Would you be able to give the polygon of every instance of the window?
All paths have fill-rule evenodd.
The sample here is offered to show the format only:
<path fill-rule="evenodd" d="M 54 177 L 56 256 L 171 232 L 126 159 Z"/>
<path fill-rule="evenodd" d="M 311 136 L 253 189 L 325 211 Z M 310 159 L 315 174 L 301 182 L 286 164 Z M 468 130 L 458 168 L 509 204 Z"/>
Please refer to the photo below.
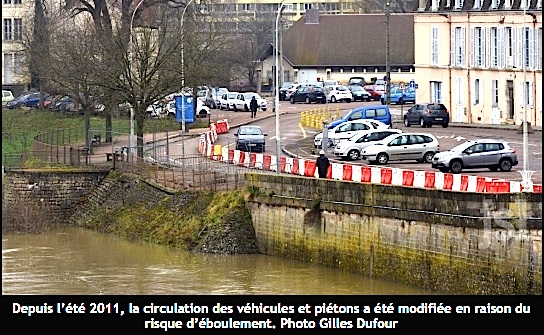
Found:
<path fill-rule="evenodd" d="M 474 89 L 473 93 L 474 101 L 473 100 L 474 105 L 478 105 L 480 102 L 480 88 L 481 90 L 480 83 L 480 79 L 475 79 L 474 82 Z"/>
<path fill-rule="evenodd" d="M 532 106 L 533 104 L 532 85 L 532 83 L 528 81 L 524 83 L 524 87 L 523 91 L 524 97 L 522 97 L 526 100 L 523 100 L 527 106 Z"/>
<path fill-rule="evenodd" d="M 451 66 L 461 66 L 466 65 L 465 56 L 465 27 L 452 27 L 451 45 L 452 43 L 451 50 L 452 50 L 451 55 Z"/>
<path fill-rule="evenodd" d="M 438 0 L 432 0 L 431 3 L 431 9 L 434 11 L 438 10 Z"/>
<path fill-rule="evenodd" d="M 533 48 L 532 41 L 532 32 L 533 32 L 530 28 L 527 28 L 523 29 L 523 36 L 524 64 L 526 68 L 528 68 L 532 67 Z"/>
<path fill-rule="evenodd" d="M 474 55 L 475 59 L 474 66 L 480 67 L 484 66 L 485 57 L 484 44 L 483 28 L 479 27 L 475 27 L 473 31 L 473 46 Z"/>
<path fill-rule="evenodd" d="M 497 9 L 499 4 L 499 0 L 492 0 L 491 3 L 491 8 L 493 9 Z"/>
<path fill-rule="evenodd" d="M 432 40 L 431 45 L 431 64 L 434 65 L 438 65 L 438 53 L 439 49 L 438 34 L 438 26 L 433 26 L 431 29 L 431 36 Z"/>
<path fill-rule="evenodd" d="M 512 5 L 512 1 L 514 0 L 505 0 L 504 4 L 504 8 L 507 9 L 511 9 Z"/>
<path fill-rule="evenodd" d="M 530 1 L 531 0 L 521 0 L 520 7 L 520 9 L 529 9 Z"/>
<path fill-rule="evenodd" d="M 432 81 L 430 82 L 431 96 L 431 102 L 435 102 L 440 103 L 442 102 L 442 97 L 441 93 L 442 91 L 441 86 L 441 82 L 436 82 Z"/>
<path fill-rule="evenodd" d="M 312 4 L 310 3 L 306 3 L 305 2 L 304 7 L 305 10 L 312 9 Z"/>
<path fill-rule="evenodd" d="M 498 67 L 499 65 L 499 43 L 498 28 L 494 27 L 490 28 L 490 41 L 491 55 L 490 53 L 491 61 L 491 67 Z"/>
<path fill-rule="evenodd" d="M 482 0 L 474 0 L 474 4 L 473 9 L 479 9 L 481 8 L 481 4 Z"/>
<path fill-rule="evenodd" d="M 512 68 L 514 65 L 514 54 L 515 50 L 514 37 L 514 29 L 511 27 L 506 27 L 505 30 L 505 37 L 506 43 L 505 47 L 506 61 L 506 67 Z"/>
<path fill-rule="evenodd" d="M 13 70 L 14 74 L 21 74 L 23 73 L 24 57 L 23 53 L 15 53 L 14 56 L 14 66 Z"/>
<path fill-rule="evenodd" d="M 293 4 L 285 4 L 284 7 L 284 11 L 286 12 L 290 12 L 294 11 L 294 7 Z"/>
<path fill-rule="evenodd" d="M 22 40 L 22 19 L 18 18 L 20 19 L 14 19 L 14 36 L 13 34 L 14 40 Z"/>
<path fill-rule="evenodd" d="M 13 38 L 13 33 L 12 20 L 10 19 L 4 19 L 3 22 L 3 36 L 4 40 L 12 40 Z"/>
<path fill-rule="evenodd" d="M 463 5 L 463 0 L 455 0 L 455 7 L 453 8 L 457 9 L 461 9 Z"/>
<path fill-rule="evenodd" d="M 492 106 L 494 107 L 498 107 L 499 97 L 499 93 L 498 80 L 492 80 Z"/>
<path fill-rule="evenodd" d="M 251 9 L 251 4 L 240 4 L 241 6 L 242 11 L 250 11 Z"/>

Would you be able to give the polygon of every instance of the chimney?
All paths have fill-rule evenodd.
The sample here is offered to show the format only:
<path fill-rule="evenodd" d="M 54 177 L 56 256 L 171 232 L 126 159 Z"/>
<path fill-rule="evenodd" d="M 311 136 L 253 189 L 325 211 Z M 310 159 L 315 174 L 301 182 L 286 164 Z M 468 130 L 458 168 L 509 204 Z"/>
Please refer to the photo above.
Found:
<path fill-rule="evenodd" d="M 424 11 L 426 7 L 426 4 L 427 0 L 419 0 L 418 12 L 419 11 Z"/>

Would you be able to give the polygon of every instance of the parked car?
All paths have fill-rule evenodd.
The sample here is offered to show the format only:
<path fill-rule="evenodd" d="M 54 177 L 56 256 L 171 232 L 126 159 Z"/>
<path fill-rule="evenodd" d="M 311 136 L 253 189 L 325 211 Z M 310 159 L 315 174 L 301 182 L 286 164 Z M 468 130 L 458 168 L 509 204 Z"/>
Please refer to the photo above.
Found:
<path fill-rule="evenodd" d="M 347 140 L 339 142 L 334 149 L 334 155 L 342 159 L 352 160 L 356 160 L 360 158 L 362 150 L 368 146 L 373 144 L 377 141 L 379 141 L 393 134 L 403 133 L 401 129 L 392 129 L 380 130 L 376 129 L 370 132 L 363 132 L 357 133 Z"/>
<path fill-rule="evenodd" d="M 502 140 L 488 139 L 478 139 L 480 140 L 468 141 L 458 145 L 447 151 L 437 153 L 432 160 L 432 167 L 438 169 L 442 172 L 460 173 L 464 169 L 483 168 L 487 168 L 492 171 L 500 170 L 506 172 L 510 171 L 512 167 L 518 165 L 516 150 L 512 148 L 508 142 Z"/>
<path fill-rule="evenodd" d="M 321 87 L 311 86 L 301 86 L 290 96 L 290 100 L 291 104 L 295 104 L 297 102 L 304 102 L 308 104 L 314 102 L 318 102 L 323 104 L 326 103 L 326 97 L 324 91 Z"/>
<path fill-rule="evenodd" d="M 368 91 L 370 95 L 372 100 L 379 101 L 381 100 L 381 96 L 385 93 L 386 89 L 385 85 L 378 84 L 374 84 L 372 85 L 368 85 L 364 86 L 365 90 L 367 90 Z"/>
<path fill-rule="evenodd" d="M 207 90 L 199 90 L 196 95 L 197 99 L 198 100 L 202 101 L 204 103 L 206 102 L 207 94 Z"/>
<path fill-rule="evenodd" d="M 328 147 L 333 147 L 337 143 L 343 140 L 347 140 L 355 134 L 358 133 L 371 131 L 379 129 L 388 129 L 388 126 L 383 123 L 379 121 L 363 119 L 358 119 L 360 120 L 355 120 L 346 122 L 338 125 L 332 129 L 328 129 L 327 135 L 328 139 Z M 318 148 L 322 146 L 323 134 L 322 132 L 317 134 L 314 138 L 314 146 Z"/>
<path fill-rule="evenodd" d="M 348 86 L 355 85 L 357 85 L 363 87 L 366 85 L 366 80 L 362 77 L 351 77 L 348 82 Z"/>
<path fill-rule="evenodd" d="M 432 163 L 434 155 L 439 151 L 439 143 L 434 135 L 426 133 L 402 133 L 389 136 L 363 149 L 361 154 L 363 159 L 369 161 L 370 163 L 385 164 L 390 161 L 413 160 L 420 162 Z"/>
<path fill-rule="evenodd" d="M 223 94 L 220 99 L 220 103 L 219 108 L 222 110 L 234 110 L 234 104 L 233 106 L 234 101 L 239 93 L 237 92 L 229 92 Z"/>
<path fill-rule="evenodd" d="M 12 92 L 13 91 L 7 90 L 2 90 L 2 107 L 5 107 L 9 101 L 14 100 L 15 98 Z"/>
<path fill-rule="evenodd" d="M 247 125 L 245 126 L 240 126 L 235 134 L 236 138 L 236 150 L 248 151 L 251 152 L 256 151 L 265 152 L 265 136 L 268 136 L 262 130 L 260 126 L 252 125 Z"/>
<path fill-rule="evenodd" d="M 23 107 L 36 108 L 39 106 L 40 97 L 40 93 L 38 92 L 35 92 L 31 93 L 27 93 L 22 95 L 17 98 L 10 101 L 5 105 L 9 109 L 14 109 Z M 44 101 L 48 96 L 49 98 L 49 94 L 45 93 L 44 94 Z"/>
<path fill-rule="evenodd" d="M 401 105 L 407 103 L 415 103 L 415 95 L 416 97 L 415 89 L 409 87 L 405 88 L 401 88 L 398 86 L 394 86 L 390 88 L 390 103 L 397 104 Z M 381 97 L 381 103 L 386 105 L 387 95 L 385 92 Z"/>
<path fill-rule="evenodd" d="M 300 88 L 303 87 L 311 86 L 313 87 L 317 85 L 315 85 L 311 83 L 296 83 L 298 84 L 293 84 L 293 86 L 286 91 L 285 98 L 286 101 L 290 101 L 291 96 Z M 322 86 L 317 86 L 319 87 L 321 87 Z"/>
<path fill-rule="evenodd" d="M 288 100 L 287 95 L 287 91 L 297 84 L 298 83 L 292 82 L 285 82 L 281 87 L 279 91 L 279 100 L 282 101 Z"/>
<path fill-rule="evenodd" d="M 351 92 L 353 97 L 353 101 L 367 101 L 367 102 L 371 101 L 370 93 L 363 88 L 362 86 L 353 84 L 355 85 L 349 85 L 348 87 Z"/>
<path fill-rule="evenodd" d="M 339 101 L 350 102 L 353 100 L 353 96 L 351 92 L 347 86 L 341 85 L 335 85 L 331 86 L 325 86 L 324 91 L 328 102 L 334 103 Z"/>
<path fill-rule="evenodd" d="M 147 112 L 150 117 L 153 118 L 171 116 L 176 117 L 176 109 L 175 100 L 164 103 L 162 102 L 156 102 L 151 105 L 147 108 Z M 195 117 L 205 118 L 211 114 L 210 108 L 204 104 L 203 100 L 195 99 L 196 103 L 195 112 Z"/>
<path fill-rule="evenodd" d="M 225 87 L 208 87 L 207 92 L 205 100 L 205 105 L 212 109 L 215 109 L 219 107 L 220 103 L 220 99 L 222 95 L 229 92 L 229 90 Z"/>
<path fill-rule="evenodd" d="M 364 106 L 353 109 L 349 111 L 340 119 L 333 122 L 329 125 L 329 129 L 334 127 L 341 123 L 354 120 L 363 119 L 371 119 L 380 121 L 385 124 L 391 127 L 392 121 L 392 116 L 388 106 L 386 105 L 377 105 L 373 106 Z"/>
<path fill-rule="evenodd" d="M 449 124 L 449 113 L 447 109 L 444 104 L 440 103 L 419 103 L 410 108 L 404 115 L 404 126 L 409 127 L 413 124 L 418 124 L 422 127 L 431 127 L 436 124 L 442 125 L 443 128 L 447 128 Z"/>
<path fill-rule="evenodd" d="M 249 107 L 251 99 L 255 96 L 257 103 L 259 107 L 262 111 L 266 111 L 268 105 L 267 101 L 258 94 L 254 92 L 248 92 L 244 93 L 239 93 L 233 101 L 232 103 L 234 107 L 234 111 L 244 111 L 248 112 L 250 111 Z"/>
<path fill-rule="evenodd" d="M 324 87 L 329 86 L 341 85 L 340 84 L 338 81 L 334 80 L 323 80 L 322 82 Z"/>

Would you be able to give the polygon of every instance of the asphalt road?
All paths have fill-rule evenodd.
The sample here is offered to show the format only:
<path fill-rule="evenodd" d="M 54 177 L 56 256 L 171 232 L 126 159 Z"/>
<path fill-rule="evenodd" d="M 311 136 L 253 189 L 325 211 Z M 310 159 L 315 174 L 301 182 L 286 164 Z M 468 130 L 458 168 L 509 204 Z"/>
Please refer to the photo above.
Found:
<path fill-rule="evenodd" d="M 421 132 L 430 133 L 438 138 L 441 151 L 447 150 L 467 140 L 482 138 L 495 138 L 508 141 L 517 152 L 519 164 L 509 172 L 492 172 L 488 169 L 478 169 L 462 170 L 464 174 L 492 177 L 515 181 L 521 181 L 521 174 L 517 172 L 523 170 L 523 136 L 516 131 L 517 127 L 477 125 L 464 125 L 452 124 L 447 128 L 436 126 L 429 128 L 421 128 L 417 126 L 405 127 L 401 122 L 401 107 L 393 105 L 390 109 L 396 122 L 393 126 L 407 132 Z M 303 103 L 293 105 L 288 102 L 280 102 L 280 128 L 281 146 L 287 150 L 282 155 L 289 153 L 307 159 L 314 159 L 318 156 L 313 152 L 313 137 L 322 130 L 300 126 L 300 113 L 318 108 L 329 107 L 335 112 L 338 106 L 341 115 L 351 109 L 363 105 L 370 105 L 381 104 L 377 102 L 364 102 L 317 104 L 308 105 Z M 275 112 L 271 108 L 265 112 L 259 112 L 256 119 L 250 119 L 250 113 L 242 112 L 223 111 L 216 109 L 212 111 L 211 121 L 221 120 L 226 118 L 231 126 L 229 133 L 219 135 L 217 144 L 234 148 L 236 125 L 251 123 L 261 126 L 264 132 L 268 134 L 266 138 L 266 154 L 276 155 L 277 149 L 277 141 Z M 527 169 L 535 171 L 532 177 L 534 183 L 542 184 L 542 136 L 541 129 L 528 135 L 528 165 Z M 406 162 L 390 162 L 386 166 L 410 169 L 425 170 L 433 170 L 429 164 L 406 161 Z M 344 161 L 336 159 L 330 148 L 328 155 L 331 160 L 351 164 L 370 165 L 368 161 Z M 403 106 L 403 112 L 412 106 L 408 104 Z"/>

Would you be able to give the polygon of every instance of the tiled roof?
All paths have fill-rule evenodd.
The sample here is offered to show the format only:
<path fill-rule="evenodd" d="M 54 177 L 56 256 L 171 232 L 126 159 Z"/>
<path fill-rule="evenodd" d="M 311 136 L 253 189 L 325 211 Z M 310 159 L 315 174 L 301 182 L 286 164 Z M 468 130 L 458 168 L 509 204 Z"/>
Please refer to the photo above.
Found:
<path fill-rule="evenodd" d="M 498 5 L 496 9 L 492 8 L 492 0 L 481 0 L 481 4 L 480 8 L 474 8 L 475 0 L 464 0 L 463 5 L 461 9 L 454 9 L 455 0 L 438 0 L 438 12 L 449 12 L 453 11 L 458 12 L 461 10 L 464 11 L 478 12 L 479 11 L 483 12 L 503 10 L 521 10 L 521 0 L 512 0 L 511 4 L 511 8 L 505 9 L 505 0 L 498 0 Z M 426 12 L 437 12 L 437 11 L 431 9 L 432 0 L 422 0 L 425 5 L 423 10 Z M 530 0 L 530 2 L 528 10 L 538 10 L 537 6 L 538 0 Z"/>
<path fill-rule="evenodd" d="M 288 30 L 283 33 L 283 52 L 288 61 L 294 66 L 298 67 L 311 66 L 361 66 L 384 65 L 386 61 L 386 18 L 384 14 L 357 14 L 329 15 L 319 14 L 319 24 L 305 24 L 305 16 L 292 25 Z M 390 65 L 414 65 L 414 14 L 401 14 L 391 13 L 390 20 Z"/>

